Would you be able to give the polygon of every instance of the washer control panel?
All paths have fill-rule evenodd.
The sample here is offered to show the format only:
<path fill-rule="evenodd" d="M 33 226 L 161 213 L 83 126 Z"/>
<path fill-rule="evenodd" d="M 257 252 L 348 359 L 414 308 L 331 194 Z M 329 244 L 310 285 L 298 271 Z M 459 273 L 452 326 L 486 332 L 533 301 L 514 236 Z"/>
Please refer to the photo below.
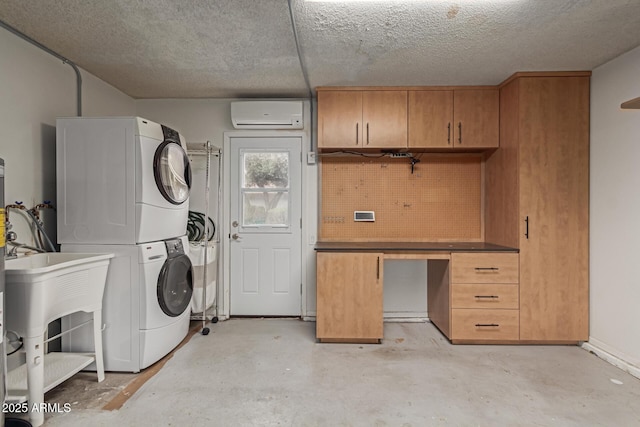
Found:
<path fill-rule="evenodd" d="M 165 243 L 167 249 L 167 253 L 168 257 L 185 254 L 183 245 L 182 240 L 178 238 L 179 239 L 174 239 L 166 240 Z"/>

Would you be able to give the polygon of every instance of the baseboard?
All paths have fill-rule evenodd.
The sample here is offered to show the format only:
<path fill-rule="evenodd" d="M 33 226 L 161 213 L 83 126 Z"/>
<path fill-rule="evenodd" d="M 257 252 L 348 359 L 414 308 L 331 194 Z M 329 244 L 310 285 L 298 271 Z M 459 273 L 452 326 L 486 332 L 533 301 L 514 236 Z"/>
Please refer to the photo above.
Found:
<path fill-rule="evenodd" d="M 431 321 L 426 317 L 421 316 L 419 317 L 388 317 L 384 316 L 384 322 L 387 323 L 428 323 Z"/>
<path fill-rule="evenodd" d="M 420 319 L 425 322 L 428 318 L 428 314 L 426 311 L 416 312 L 389 311 L 383 312 L 384 321 L 402 321 L 402 319 L 407 319 L 407 321 L 415 321 L 415 319 Z"/>
<path fill-rule="evenodd" d="M 387 317 L 386 314 L 383 320 L 386 323 L 429 323 L 430 321 L 428 317 L 421 316 L 413 317 Z M 316 317 L 314 316 L 303 316 L 302 319 L 303 321 L 307 321 L 316 322 Z"/>
<path fill-rule="evenodd" d="M 428 322 L 429 320 L 427 311 L 417 312 L 384 311 L 383 314 L 384 321 L 397 321 L 418 322 Z M 316 311 L 309 311 L 305 314 L 301 316 L 302 320 L 307 321 L 315 321 L 317 313 Z"/>
<path fill-rule="evenodd" d="M 640 367 L 637 366 L 623 359 L 624 355 L 618 355 L 614 354 L 614 350 L 605 344 L 596 339 L 590 338 L 589 342 L 583 343 L 581 347 L 586 350 L 596 355 L 596 356 L 628 373 L 635 377 L 640 379 Z"/>

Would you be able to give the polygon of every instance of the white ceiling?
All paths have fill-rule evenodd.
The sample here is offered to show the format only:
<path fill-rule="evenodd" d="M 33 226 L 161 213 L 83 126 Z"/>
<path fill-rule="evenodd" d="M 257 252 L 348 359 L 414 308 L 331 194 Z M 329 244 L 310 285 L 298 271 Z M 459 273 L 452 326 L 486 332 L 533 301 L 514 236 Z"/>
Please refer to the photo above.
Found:
<path fill-rule="evenodd" d="M 640 45 L 640 0 L 428 0 L 335 2 L 327 1 L 291 0 L 302 55 L 311 87 L 334 85 L 495 85 L 517 71 L 558 70 L 590 70 L 635 47 Z M 126 93 L 135 98 L 164 98 L 307 97 L 308 93 L 298 58 L 287 0 L 0 0 L 0 19 Z"/>

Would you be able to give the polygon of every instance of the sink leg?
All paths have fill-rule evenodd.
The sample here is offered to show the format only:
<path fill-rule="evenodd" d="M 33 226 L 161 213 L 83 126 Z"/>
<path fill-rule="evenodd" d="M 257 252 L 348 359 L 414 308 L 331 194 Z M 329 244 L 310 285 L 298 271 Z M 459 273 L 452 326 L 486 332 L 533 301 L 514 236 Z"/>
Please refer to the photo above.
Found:
<path fill-rule="evenodd" d="M 95 357 L 96 369 L 98 378 L 98 382 L 102 382 L 105 378 L 104 367 L 103 351 L 102 342 L 102 322 L 101 309 L 93 312 L 93 323 L 94 339 Z"/>
<path fill-rule="evenodd" d="M 25 337 L 26 356 L 27 368 L 28 401 L 30 412 L 29 420 L 34 427 L 42 425 L 44 421 L 44 409 L 40 407 L 44 400 L 44 335 L 33 337 Z"/>

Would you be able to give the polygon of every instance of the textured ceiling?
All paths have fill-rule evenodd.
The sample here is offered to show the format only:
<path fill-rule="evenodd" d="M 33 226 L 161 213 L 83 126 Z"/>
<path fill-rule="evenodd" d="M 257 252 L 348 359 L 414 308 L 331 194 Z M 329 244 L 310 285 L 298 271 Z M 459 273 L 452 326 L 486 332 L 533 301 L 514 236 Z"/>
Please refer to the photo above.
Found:
<path fill-rule="evenodd" d="M 450 0 L 362 1 L 347 3 L 327 1 L 291 0 L 302 56 L 312 88 L 330 85 L 474 85 L 497 84 L 516 71 L 557 70 L 590 70 L 640 44 L 640 0 Z M 307 97 L 308 93 L 298 59 L 287 0 L 0 0 L 0 19 L 126 93 L 135 98 L 270 97 Z"/>

